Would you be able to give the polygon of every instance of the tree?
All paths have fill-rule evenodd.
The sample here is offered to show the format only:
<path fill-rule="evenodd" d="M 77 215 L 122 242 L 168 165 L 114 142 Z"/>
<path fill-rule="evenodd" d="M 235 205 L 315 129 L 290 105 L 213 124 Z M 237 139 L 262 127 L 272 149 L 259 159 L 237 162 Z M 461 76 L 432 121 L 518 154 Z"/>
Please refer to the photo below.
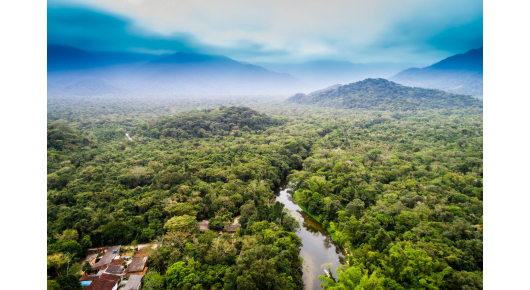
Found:
<path fill-rule="evenodd" d="M 93 270 L 91 264 L 87 261 L 85 261 L 82 269 L 84 273 L 91 274 Z"/>
<path fill-rule="evenodd" d="M 57 254 L 49 255 L 47 257 L 47 268 L 49 272 L 52 271 L 57 275 L 60 275 L 63 267 L 68 261 L 68 260 L 64 255 L 63 253 L 55 253 Z"/>
<path fill-rule="evenodd" d="M 349 216 L 354 215 L 357 219 L 360 218 L 361 213 L 365 206 L 365 203 L 361 200 L 357 198 L 352 201 L 353 202 L 348 203 L 345 209 L 345 213 Z"/>
<path fill-rule="evenodd" d="M 76 241 L 72 240 L 60 240 L 62 241 L 57 241 L 57 242 L 48 246 L 48 253 L 50 254 L 59 253 L 70 254 L 75 258 L 81 258 L 83 255 L 83 249 L 80 244 Z"/>
<path fill-rule="evenodd" d="M 384 279 L 378 277 L 377 272 L 370 274 L 365 269 L 364 271 L 360 268 L 356 266 L 352 266 L 343 271 L 340 267 L 337 270 L 338 276 L 338 280 L 336 281 L 330 277 L 320 275 L 318 279 L 324 283 L 320 286 L 324 289 L 329 290 L 381 290 L 385 289 L 383 286 Z"/>
<path fill-rule="evenodd" d="M 86 235 L 81 239 L 80 244 L 82 247 L 84 252 L 86 253 L 86 252 L 92 245 L 92 243 L 90 239 L 90 236 Z"/>
<path fill-rule="evenodd" d="M 143 289 L 148 290 L 165 290 L 166 288 L 165 281 L 166 281 L 165 277 L 159 274 L 158 272 L 154 271 L 149 271 L 145 276 L 145 280 L 144 284 Z"/>
<path fill-rule="evenodd" d="M 60 241 L 77 241 L 79 237 L 78 232 L 75 230 L 64 230 L 62 234 L 56 236 L 56 239 Z"/>
<path fill-rule="evenodd" d="M 59 285 L 61 290 L 83 290 L 83 285 L 82 287 L 79 281 L 79 276 L 73 275 L 66 275 L 64 276 L 60 276 L 55 280 Z"/>
<path fill-rule="evenodd" d="M 170 234 L 177 232 L 181 232 L 187 234 L 195 234 L 199 232 L 199 225 L 195 217 L 187 215 L 183 215 L 181 216 L 177 216 L 170 219 L 165 223 L 164 228 Z"/>

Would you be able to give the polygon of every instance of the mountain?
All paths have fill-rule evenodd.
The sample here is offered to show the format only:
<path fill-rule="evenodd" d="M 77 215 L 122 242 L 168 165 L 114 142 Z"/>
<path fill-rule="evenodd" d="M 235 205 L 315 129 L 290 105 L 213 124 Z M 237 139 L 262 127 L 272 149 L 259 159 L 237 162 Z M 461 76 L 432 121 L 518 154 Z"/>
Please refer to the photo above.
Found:
<path fill-rule="evenodd" d="M 300 63 L 256 63 L 259 65 L 267 69 L 278 72 L 287 73 L 292 75 L 310 85 L 310 89 L 314 89 L 339 83 L 348 83 L 353 81 L 362 79 L 368 71 L 367 67 L 362 64 L 346 61 L 324 60 L 313 61 Z"/>
<path fill-rule="evenodd" d="M 176 92 L 188 94 L 275 94 L 289 92 L 293 93 L 303 88 L 303 83 L 295 77 L 285 73 L 277 73 L 258 66 L 239 62 L 224 56 L 208 55 L 202 54 L 178 52 L 178 53 L 149 62 L 136 70 L 144 76 L 154 90 L 161 91 Z"/>
<path fill-rule="evenodd" d="M 458 54 L 447 58 L 430 66 L 423 68 L 413 68 L 402 71 L 390 79 L 391 80 L 405 85 L 441 89 L 453 93 L 465 94 L 480 98 L 483 96 L 483 47 L 477 49 L 473 49 L 463 54 Z"/>
<path fill-rule="evenodd" d="M 89 69 L 103 66 L 150 61 L 160 56 L 139 53 L 123 52 L 105 52 L 87 51 L 70 46 L 53 44 L 49 44 L 47 47 L 47 70 L 51 71 L 74 70 Z"/>
<path fill-rule="evenodd" d="M 79 95 L 86 96 L 102 94 L 109 95 L 131 94 L 142 95 L 196 95 L 283 94 L 292 94 L 303 89 L 303 82 L 286 73 L 277 73 L 255 65 L 239 62 L 224 56 L 179 52 L 171 55 L 157 56 L 129 53 L 90 52 L 71 47 L 48 45 L 48 95 Z"/>
<path fill-rule="evenodd" d="M 430 109 L 446 109 L 469 108 L 477 108 L 482 107 L 482 102 L 469 96 L 452 94 L 439 90 L 407 87 L 385 79 L 368 79 L 346 85 L 336 87 L 332 87 L 326 90 L 317 91 L 310 94 L 297 94 L 289 98 L 286 102 L 301 104 L 350 109 L 384 110 L 397 111 L 412 111 Z"/>
<path fill-rule="evenodd" d="M 57 70 L 74 69 L 78 69 L 92 67 L 96 66 L 97 58 L 91 54 L 86 51 L 69 46 L 57 45 L 47 45 L 47 70 L 50 71 Z"/>

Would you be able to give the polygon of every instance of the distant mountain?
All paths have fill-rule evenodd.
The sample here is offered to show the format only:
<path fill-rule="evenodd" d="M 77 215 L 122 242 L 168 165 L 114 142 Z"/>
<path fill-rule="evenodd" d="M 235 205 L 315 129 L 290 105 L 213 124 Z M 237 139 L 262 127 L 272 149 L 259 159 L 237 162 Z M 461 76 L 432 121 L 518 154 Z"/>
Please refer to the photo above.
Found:
<path fill-rule="evenodd" d="M 286 100 L 292 103 L 351 109 L 360 109 L 402 111 L 411 111 L 429 109 L 441 109 L 470 108 L 478 108 L 482 106 L 482 102 L 469 96 L 452 94 L 439 90 L 407 87 L 385 79 L 367 79 L 358 82 L 314 92 L 310 94 L 297 94 Z"/>
<path fill-rule="evenodd" d="M 149 62 L 137 69 L 154 88 L 159 91 L 172 91 L 190 94 L 270 94 L 289 92 L 294 92 L 301 89 L 303 83 L 295 77 L 285 73 L 277 73 L 258 66 L 239 62 L 224 56 L 209 55 L 179 52 L 175 54 Z"/>
<path fill-rule="evenodd" d="M 84 68 L 93 67 L 97 65 L 96 63 L 97 59 L 94 55 L 91 54 L 86 51 L 69 46 L 57 45 L 47 45 L 47 67 L 48 71 L 56 70 L 69 69 L 80 69 Z"/>
<path fill-rule="evenodd" d="M 324 60 L 313 61 L 300 63 L 256 63 L 259 65 L 267 69 L 278 72 L 287 73 L 292 75 L 308 84 L 311 89 L 315 89 L 320 87 L 327 86 L 338 83 L 347 83 L 358 80 L 363 79 L 368 71 L 367 67 L 362 64 L 346 61 Z"/>
<path fill-rule="evenodd" d="M 159 56 L 139 53 L 123 52 L 105 52 L 87 51 L 70 46 L 63 45 L 49 44 L 47 47 L 47 71 L 75 70 L 88 69 L 104 66 L 128 63 L 143 62 L 149 61 L 161 57 Z"/>
<path fill-rule="evenodd" d="M 212 95 L 245 94 L 291 94 L 302 89 L 303 83 L 291 75 L 284 73 L 277 73 L 255 65 L 239 62 L 224 56 L 220 56 L 179 52 L 171 55 L 159 56 L 149 56 L 131 53 L 88 52 L 76 48 L 63 46 L 52 46 L 48 45 L 48 94 L 53 95 L 64 95 L 68 94 L 83 95 L 109 94 L 114 95 L 124 94 L 161 95 Z"/>
<path fill-rule="evenodd" d="M 417 68 L 413 68 L 402 71 L 390 79 L 391 80 L 405 85 L 441 89 L 449 92 L 463 94 L 471 95 L 475 97 L 482 98 L 483 94 L 483 47 L 471 50 L 463 54 L 458 54 L 447 58 L 430 66 L 421 69 Z"/>

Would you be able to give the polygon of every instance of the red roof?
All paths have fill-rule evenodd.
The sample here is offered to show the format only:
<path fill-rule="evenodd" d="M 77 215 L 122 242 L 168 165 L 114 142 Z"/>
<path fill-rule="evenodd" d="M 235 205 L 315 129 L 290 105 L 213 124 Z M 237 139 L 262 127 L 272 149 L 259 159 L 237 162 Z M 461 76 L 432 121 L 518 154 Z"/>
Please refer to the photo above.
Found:
<path fill-rule="evenodd" d="M 95 280 L 89 285 L 85 287 L 85 290 L 110 290 L 121 280 L 120 276 L 109 274 L 103 273 L 100 277 L 99 279 Z"/>
<path fill-rule="evenodd" d="M 141 257 L 141 252 L 142 254 L 143 250 L 144 249 L 140 250 L 134 255 L 134 258 Z"/>
<path fill-rule="evenodd" d="M 121 266 L 124 260 L 125 259 L 115 259 L 108 265 L 114 266 L 112 265 L 117 266 Z"/>

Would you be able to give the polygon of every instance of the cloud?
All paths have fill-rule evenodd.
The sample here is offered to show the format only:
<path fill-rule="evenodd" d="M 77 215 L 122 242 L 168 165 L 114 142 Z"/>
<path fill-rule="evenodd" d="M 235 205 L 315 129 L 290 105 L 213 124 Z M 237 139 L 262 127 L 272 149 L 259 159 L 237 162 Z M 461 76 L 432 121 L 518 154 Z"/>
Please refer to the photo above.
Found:
<path fill-rule="evenodd" d="M 308 1 L 206 0 L 183 1 L 163 0 L 153 1 L 131 0 L 81 0 L 84 6 L 76 8 L 68 1 L 56 0 L 51 2 L 55 14 L 48 12 L 48 23 L 60 21 L 69 28 L 53 25 L 47 30 L 59 38 L 66 33 L 73 41 L 87 45 L 98 46 L 140 48 L 150 50 L 178 50 L 185 49 L 216 54 L 223 54 L 236 59 L 251 61 L 302 61 L 322 58 L 360 62 L 383 61 L 409 61 L 431 63 L 449 55 L 475 48 L 482 40 L 482 1 L 473 1 L 409 0 L 405 1 L 383 0 L 362 1 L 346 0 Z M 78 9 L 67 17 L 63 9 Z M 74 30 L 81 33 L 76 38 Z M 112 28 L 105 32 L 105 27 Z"/>

